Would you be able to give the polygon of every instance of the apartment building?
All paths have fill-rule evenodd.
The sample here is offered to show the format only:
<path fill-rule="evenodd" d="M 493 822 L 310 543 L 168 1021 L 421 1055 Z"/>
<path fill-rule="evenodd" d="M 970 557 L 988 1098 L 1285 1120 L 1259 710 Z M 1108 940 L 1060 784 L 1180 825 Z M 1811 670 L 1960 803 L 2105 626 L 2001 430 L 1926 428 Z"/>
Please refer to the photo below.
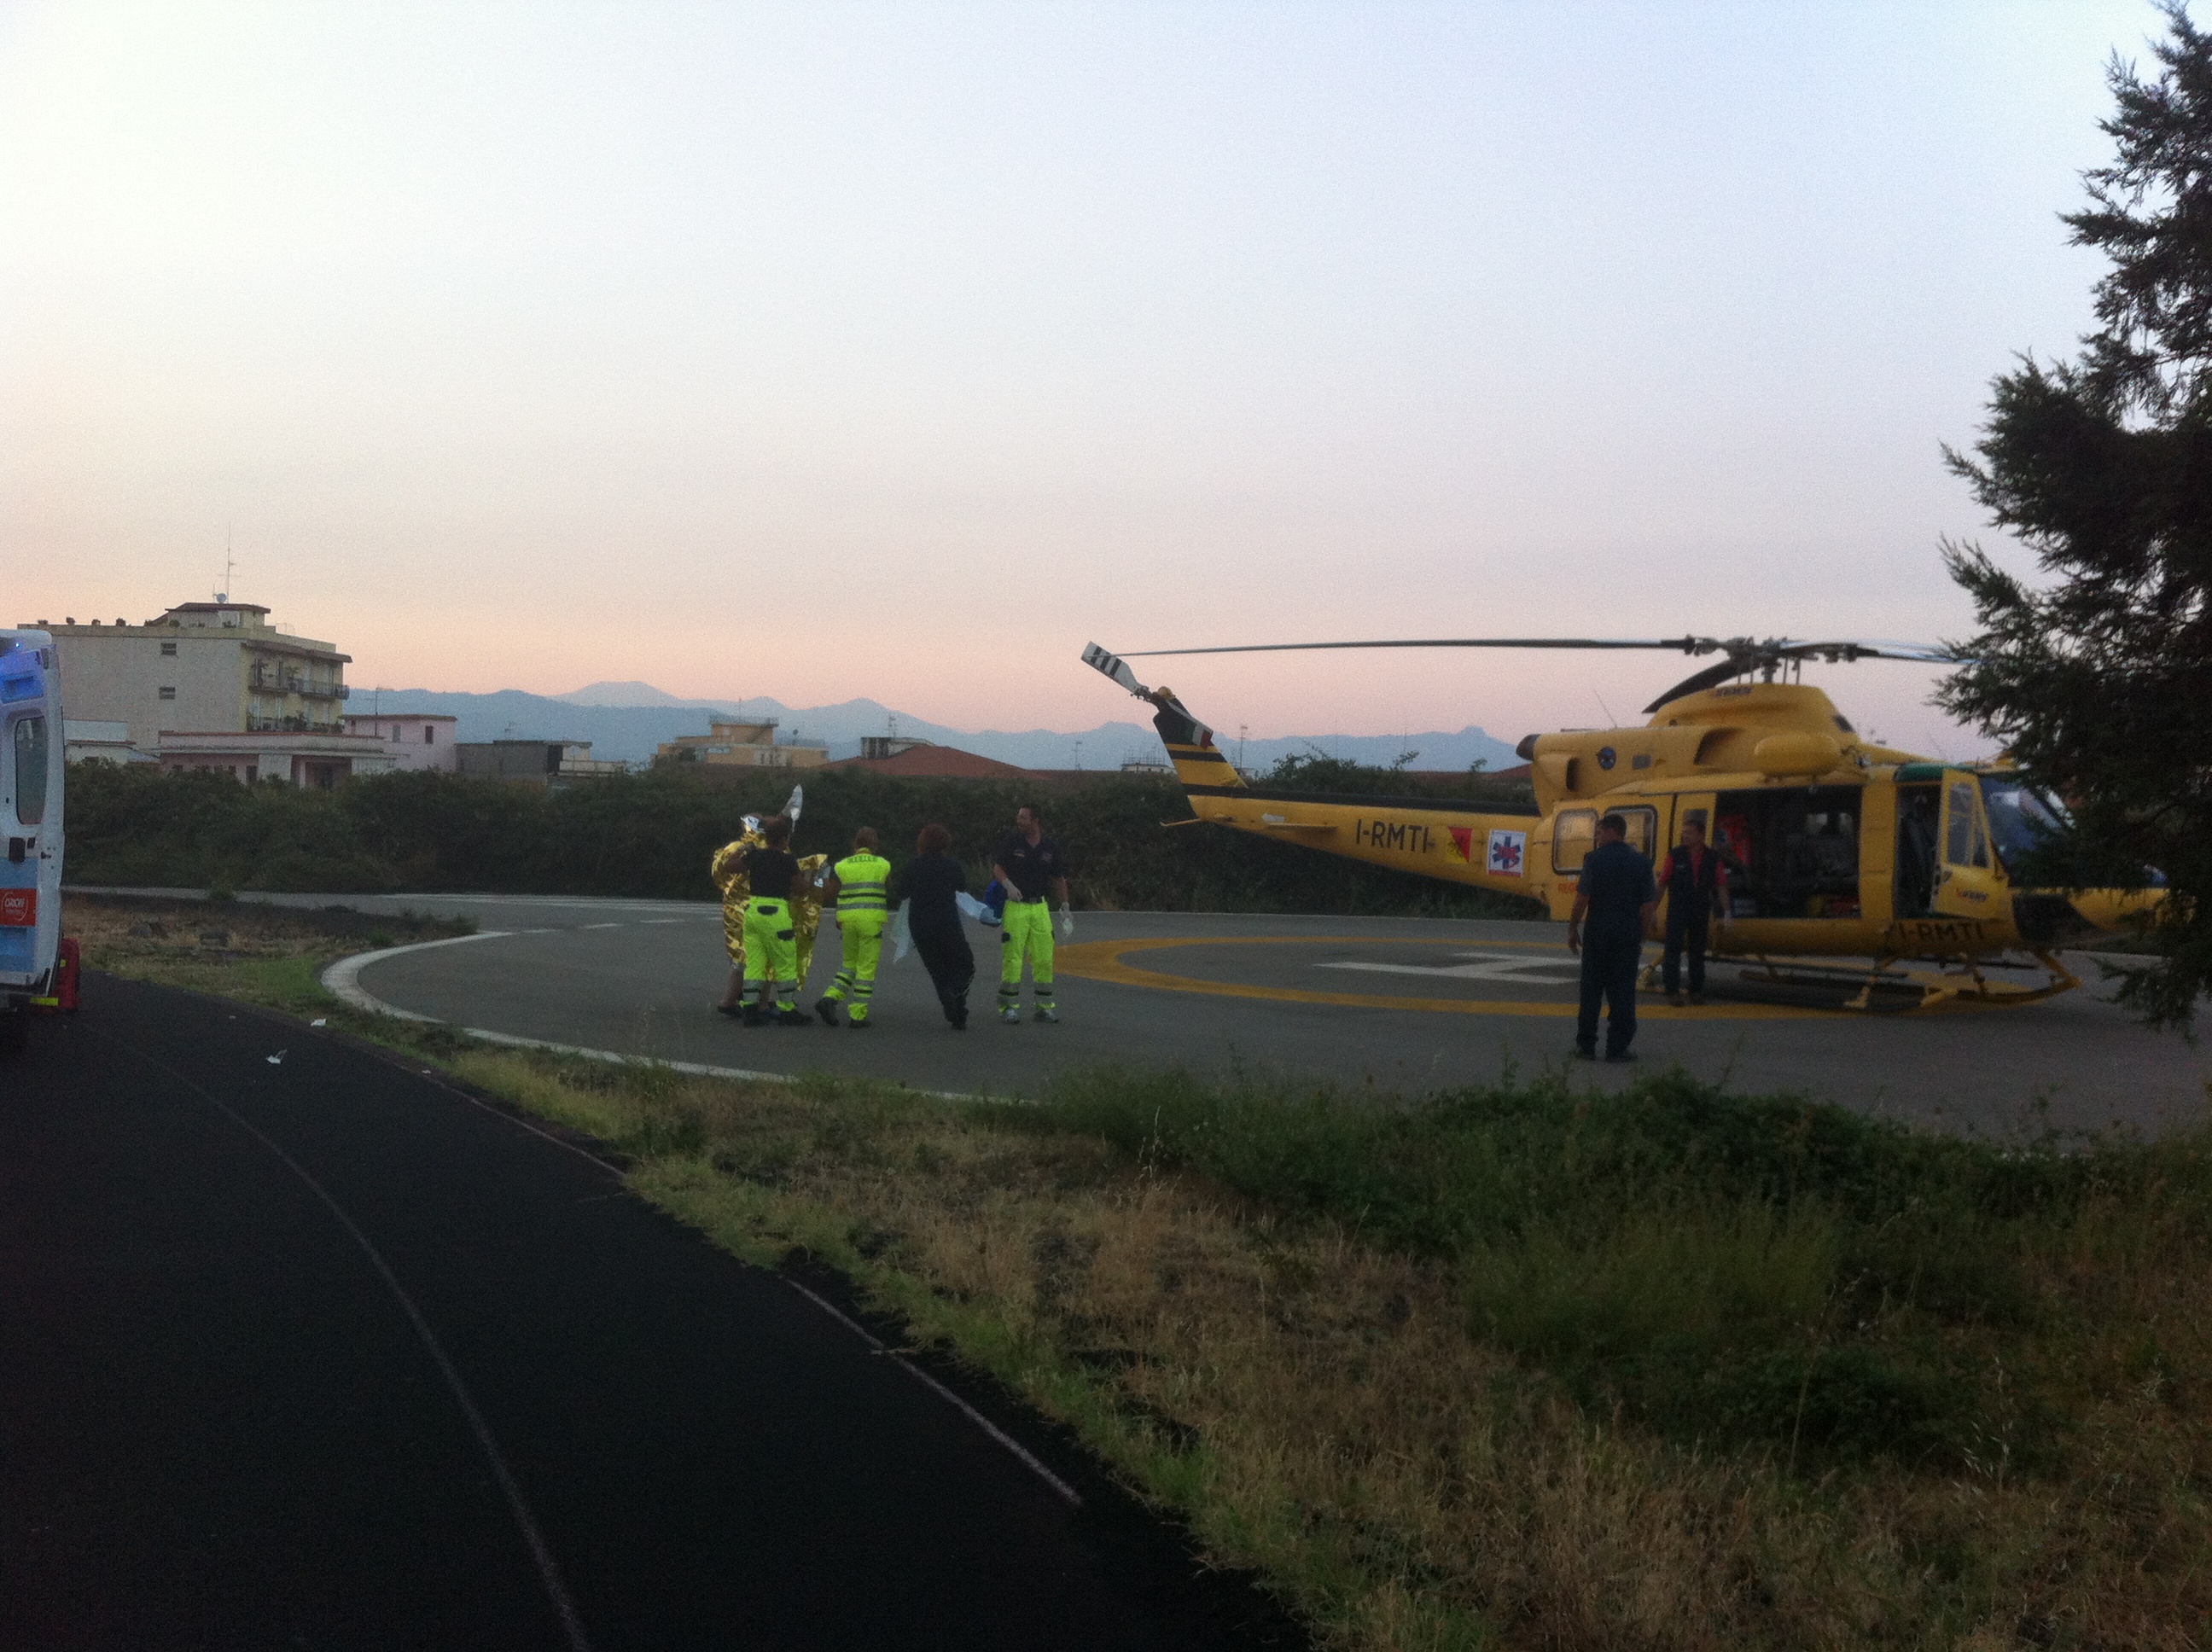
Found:
<path fill-rule="evenodd" d="M 350 659 L 328 642 L 281 632 L 259 604 L 222 601 L 182 604 L 143 623 L 39 620 L 58 641 L 64 703 L 70 719 L 122 726 L 128 748 L 167 767 L 228 772 L 242 780 L 283 779 L 295 784 L 330 786 L 348 776 L 387 770 L 393 763 L 382 741 L 347 732 L 339 710 L 348 694 L 343 671 Z"/>

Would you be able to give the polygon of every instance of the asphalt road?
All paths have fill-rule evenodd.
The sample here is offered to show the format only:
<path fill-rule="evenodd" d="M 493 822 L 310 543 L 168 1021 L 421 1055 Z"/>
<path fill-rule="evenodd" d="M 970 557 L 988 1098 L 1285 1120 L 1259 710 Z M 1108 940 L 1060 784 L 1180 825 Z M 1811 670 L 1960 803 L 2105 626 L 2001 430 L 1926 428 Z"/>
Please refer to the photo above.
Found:
<path fill-rule="evenodd" d="M 35 1025 L 30 1053 L 0 1067 L 0 1642 L 9 1649 L 468 1648 L 472 1649 L 1191 1648 L 1285 1643 L 1279 1620 L 1240 1585 L 1194 1576 L 1171 1540 L 1037 1425 L 996 1408 L 1008 1439 L 785 1278 L 742 1265 L 637 1200 L 582 1151 L 405 1066 L 277 1018 L 170 991 L 94 977 L 82 1016 Z"/>
<path fill-rule="evenodd" d="M 506 1035 L 749 1071 L 865 1073 L 946 1091 L 1033 1095 L 1058 1070 L 1106 1060 L 1254 1069 L 1407 1093 L 1484 1080 L 1564 1060 L 1571 1041 L 1574 969 L 1559 926 L 1535 923 L 1085 913 L 1060 962 L 1061 1024 L 1002 1026 L 981 1013 L 965 1034 L 945 1026 L 917 959 L 887 968 L 876 997 L 876 1028 L 863 1035 L 823 1028 L 747 1029 L 709 1010 L 725 973 L 719 908 L 702 903 L 479 896 L 299 897 L 290 899 L 471 915 L 488 938 L 375 958 L 359 971 L 359 987 L 394 1007 Z M 2151 1132 L 2203 1115 L 2212 1063 L 2176 1036 L 2148 1032 L 2112 1005 L 2093 963 L 2076 956 L 2085 988 L 2033 1005 L 1880 1016 L 1729 1001 L 1678 1010 L 1646 1000 L 1638 1045 L 1645 1066 L 1673 1064 L 1745 1091 L 1793 1090 L 1862 1109 L 1992 1134 L 2125 1125 Z M 982 975 L 972 1003 L 987 1012 L 995 976 L 996 933 L 970 926 Z M 806 999 L 823 989 L 835 966 L 834 933 L 817 956 Z M 1577 1084 L 1620 1084 L 1627 1070 L 1575 1066 Z"/>

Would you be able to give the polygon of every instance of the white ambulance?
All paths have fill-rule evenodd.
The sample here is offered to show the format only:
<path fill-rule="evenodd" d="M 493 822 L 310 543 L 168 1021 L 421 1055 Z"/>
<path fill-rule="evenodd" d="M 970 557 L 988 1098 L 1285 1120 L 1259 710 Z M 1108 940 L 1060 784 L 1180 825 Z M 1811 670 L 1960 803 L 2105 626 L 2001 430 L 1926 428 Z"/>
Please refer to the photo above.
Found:
<path fill-rule="evenodd" d="M 65 747 L 57 644 L 47 631 L 0 629 L 0 1050 L 21 1047 L 33 1007 L 53 1007 L 63 995 L 60 957 Z"/>

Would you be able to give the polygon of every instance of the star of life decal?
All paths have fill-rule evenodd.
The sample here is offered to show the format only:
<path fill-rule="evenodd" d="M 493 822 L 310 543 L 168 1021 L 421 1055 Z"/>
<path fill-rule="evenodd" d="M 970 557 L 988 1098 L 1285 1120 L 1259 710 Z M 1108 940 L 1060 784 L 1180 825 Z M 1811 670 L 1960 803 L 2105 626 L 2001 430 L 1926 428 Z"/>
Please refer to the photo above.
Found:
<path fill-rule="evenodd" d="M 1527 835 L 1525 831 L 1494 829 L 1489 833 L 1487 862 L 1488 870 L 1494 874 L 1518 877 L 1523 875 Z"/>

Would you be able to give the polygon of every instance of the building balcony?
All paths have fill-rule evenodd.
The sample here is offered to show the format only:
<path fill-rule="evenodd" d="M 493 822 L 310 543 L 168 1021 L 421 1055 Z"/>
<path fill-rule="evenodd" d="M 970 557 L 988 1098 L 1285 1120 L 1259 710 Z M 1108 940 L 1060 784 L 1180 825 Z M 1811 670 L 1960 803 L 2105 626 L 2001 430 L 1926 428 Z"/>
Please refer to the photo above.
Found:
<path fill-rule="evenodd" d="M 276 717 L 262 715 L 248 715 L 246 732 L 258 733 L 293 733 L 340 734 L 346 732 L 341 723 L 336 720 L 295 715 Z"/>

